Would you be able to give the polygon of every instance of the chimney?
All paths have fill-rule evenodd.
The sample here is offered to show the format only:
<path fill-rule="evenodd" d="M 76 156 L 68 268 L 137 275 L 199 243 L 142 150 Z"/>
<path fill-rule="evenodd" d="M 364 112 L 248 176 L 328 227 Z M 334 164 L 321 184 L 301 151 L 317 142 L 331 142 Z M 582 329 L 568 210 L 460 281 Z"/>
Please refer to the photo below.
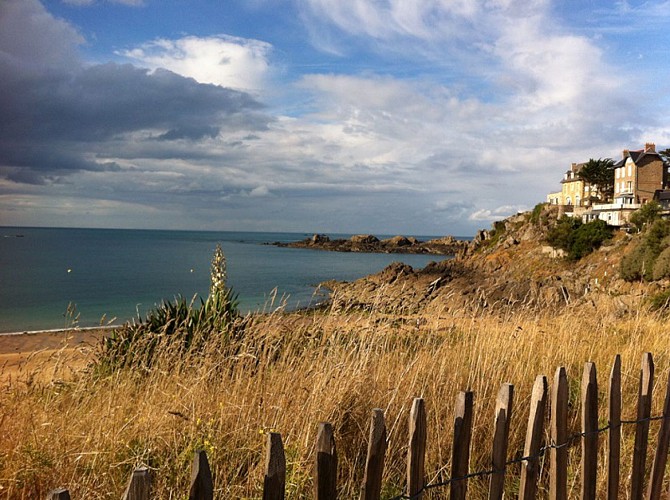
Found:
<path fill-rule="evenodd" d="M 652 152 L 650 153 L 655 153 L 655 144 L 653 143 L 645 143 L 644 152 L 647 153 Z"/>
<path fill-rule="evenodd" d="M 624 149 L 623 152 L 623 159 L 626 159 L 629 155 L 629 151 L 628 149 Z"/>

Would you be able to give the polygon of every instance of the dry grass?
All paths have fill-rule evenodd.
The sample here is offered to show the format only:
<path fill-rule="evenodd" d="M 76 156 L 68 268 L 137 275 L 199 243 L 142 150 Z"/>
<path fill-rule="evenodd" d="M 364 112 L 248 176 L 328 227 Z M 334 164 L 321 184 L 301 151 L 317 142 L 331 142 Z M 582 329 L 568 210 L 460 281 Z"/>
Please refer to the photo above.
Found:
<path fill-rule="evenodd" d="M 458 392 L 470 388 L 476 396 L 471 470 L 488 469 L 495 397 L 502 382 L 516 385 L 509 457 L 518 456 L 523 447 L 530 393 L 535 376 L 545 373 L 550 381 L 557 366 L 566 366 L 570 383 L 572 431 L 578 429 L 579 391 L 583 363 L 592 360 L 598 368 L 601 399 L 601 423 L 605 424 L 606 384 L 613 357 L 620 352 L 623 362 L 624 418 L 634 419 L 640 360 L 645 350 L 654 353 L 659 392 L 664 389 L 670 367 L 666 322 L 644 313 L 615 318 L 604 300 L 597 309 L 542 315 L 520 312 L 503 317 L 435 309 L 416 316 L 399 307 L 393 312 L 322 311 L 261 316 L 248 326 L 243 339 L 233 345 L 210 340 L 205 353 L 180 358 L 165 350 L 152 371 L 120 371 L 104 377 L 85 370 L 69 381 L 6 387 L 0 401 L 0 497 L 37 499 L 56 486 L 68 486 L 73 498 L 119 498 L 132 469 L 142 463 L 154 469 L 156 498 L 185 498 L 193 450 L 204 447 L 210 457 L 217 498 L 260 498 L 265 436 L 270 429 L 282 433 L 288 465 L 287 498 L 310 497 L 313 448 L 318 421 L 330 421 L 335 429 L 339 459 L 339 487 L 342 498 L 356 498 L 361 481 L 371 409 L 378 407 L 385 409 L 389 435 L 384 484 L 385 497 L 403 492 L 408 412 L 414 397 L 425 397 L 428 415 L 428 447 L 426 465 L 430 482 L 449 477 L 454 403 Z M 625 427 L 622 483 L 628 488 L 633 428 Z M 578 494 L 578 447 L 571 456 L 571 498 Z M 487 479 L 470 481 L 469 498 L 484 498 Z M 511 467 L 506 486 L 509 493 L 516 491 L 518 468 Z M 652 414 L 660 414 L 662 397 L 657 395 Z M 659 423 L 653 422 L 650 431 L 654 442 Z M 603 487 L 604 469 L 601 464 L 599 490 Z M 443 489 L 427 497 L 444 497 Z"/>

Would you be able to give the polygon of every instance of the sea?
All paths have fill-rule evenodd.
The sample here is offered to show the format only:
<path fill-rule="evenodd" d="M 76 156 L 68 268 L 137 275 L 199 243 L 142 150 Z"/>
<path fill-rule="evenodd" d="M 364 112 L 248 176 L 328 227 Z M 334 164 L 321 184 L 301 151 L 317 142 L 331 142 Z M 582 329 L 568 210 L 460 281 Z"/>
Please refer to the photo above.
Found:
<path fill-rule="evenodd" d="M 327 280 L 351 281 L 382 270 L 394 261 L 403 262 L 418 270 L 431 262 L 450 257 L 430 255 L 334 252 L 278 247 L 271 243 L 299 241 L 312 235 L 305 233 L 243 232 L 0 227 L 0 333 L 116 325 L 140 317 L 162 301 L 182 296 L 189 300 L 207 297 L 210 281 L 210 265 L 216 245 L 220 243 L 226 258 L 229 285 L 237 296 L 241 312 L 268 312 L 280 307 L 290 309 L 311 307 L 327 299 L 328 292 L 318 285 Z M 328 234 L 332 238 L 349 238 L 348 234 Z M 415 236 L 421 240 L 429 240 L 437 236 Z M 393 235 L 376 235 L 382 239 Z"/>

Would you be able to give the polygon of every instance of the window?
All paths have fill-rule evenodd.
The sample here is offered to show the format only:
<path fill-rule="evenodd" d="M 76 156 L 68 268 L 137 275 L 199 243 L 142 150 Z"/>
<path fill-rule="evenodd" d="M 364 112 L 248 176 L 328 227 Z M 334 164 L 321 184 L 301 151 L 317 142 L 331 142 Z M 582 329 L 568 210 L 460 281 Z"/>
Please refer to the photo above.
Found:
<path fill-rule="evenodd" d="M 629 164 L 628 167 L 628 176 L 631 176 L 632 174 L 632 165 Z"/>

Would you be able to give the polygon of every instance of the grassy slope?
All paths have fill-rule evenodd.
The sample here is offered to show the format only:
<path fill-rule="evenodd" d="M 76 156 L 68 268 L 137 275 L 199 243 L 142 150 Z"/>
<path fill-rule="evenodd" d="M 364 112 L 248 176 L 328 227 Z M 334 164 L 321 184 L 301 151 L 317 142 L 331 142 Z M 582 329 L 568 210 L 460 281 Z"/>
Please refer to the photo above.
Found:
<path fill-rule="evenodd" d="M 577 429 L 581 372 L 585 361 L 594 361 L 599 369 L 601 404 L 605 404 L 603 388 L 615 353 L 623 358 L 624 418 L 633 418 L 640 358 L 644 351 L 654 352 L 660 388 L 665 384 L 670 367 L 665 320 L 638 310 L 641 289 L 622 285 L 609 274 L 625 242 L 590 257 L 576 267 L 542 256 L 538 236 L 522 241 L 523 225 L 513 221 L 506 237 L 458 262 L 436 265 L 420 274 L 398 266 L 353 285 L 339 285 L 331 309 L 306 313 L 276 314 L 257 318 L 236 345 L 211 342 L 206 353 L 184 360 L 164 351 L 158 366 L 148 373 L 122 371 L 101 379 L 83 371 L 71 381 L 8 387 L 2 392 L 0 413 L 0 496 L 10 498 L 42 498 L 51 487 L 68 485 L 74 498 L 119 498 L 132 467 L 144 463 L 156 469 L 156 498 L 183 498 L 187 488 L 191 455 L 195 448 L 205 448 L 211 460 L 218 498 L 260 498 L 266 431 L 281 431 L 287 452 L 289 498 L 310 497 L 315 430 L 319 421 L 331 421 L 337 437 L 341 498 L 356 497 L 362 477 L 370 409 L 384 407 L 390 433 L 384 481 L 386 497 L 400 493 L 404 485 L 407 416 L 413 397 L 425 397 L 428 411 L 428 448 L 426 466 L 429 481 L 449 476 L 454 402 L 459 391 L 469 389 L 475 392 L 475 420 L 471 468 L 488 469 L 495 396 L 502 382 L 516 384 L 515 411 L 511 434 L 510 458 L 522 450 L 531 384 L 539 373 L 551 378 L 557 366 L 566 366 L 570 382 L 572 430 Z M 630 467 L 633 428 L 624 428 L 624 472 Z M 473 480 L 468 498 L 484 498 L 486 480 Z M 584 295 L 582 287 L 597 277 L 583 275 L 589 269 L 598 274 L 600 287 Z M 517 469 L 507 481 L 508 493 L 515 492 Z M 563 284 L 571 292 L 568 305 L 558 287 Z M 570 467 L 576 475 L 579 462 L 576 448 Z M 659 414 L 662 398 L 656 397 L 653 414 Z"/>

